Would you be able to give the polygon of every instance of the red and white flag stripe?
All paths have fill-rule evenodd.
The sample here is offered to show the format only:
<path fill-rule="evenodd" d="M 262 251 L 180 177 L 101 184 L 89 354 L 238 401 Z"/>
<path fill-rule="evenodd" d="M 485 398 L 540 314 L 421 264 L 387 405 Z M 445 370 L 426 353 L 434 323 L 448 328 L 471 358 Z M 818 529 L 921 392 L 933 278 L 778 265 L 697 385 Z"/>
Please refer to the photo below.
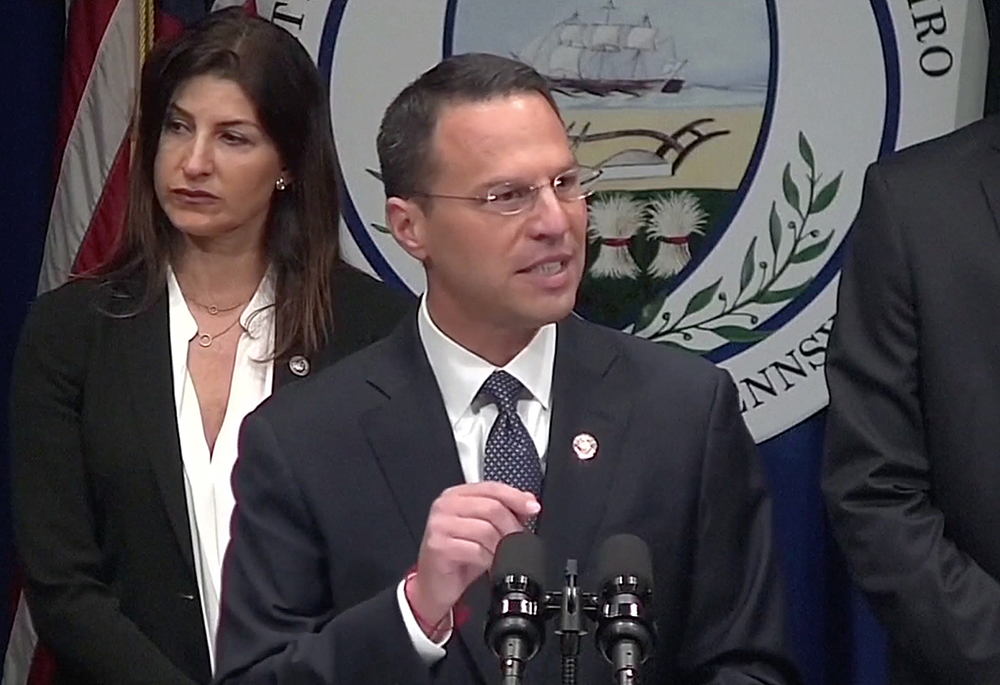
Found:
<path fill-rule="evenodd" d="M 58 171 L 39 281 L 39 292 L 60 286 L 76 267 L 90 268 L 107 255 L 124 209 L 129 150 L 128 131 L 134 104 L 139 61 L 139 10 L 137 2 L 122 0 L 87 0 L 70 7 L 62 110 L 56 155 Z"/>

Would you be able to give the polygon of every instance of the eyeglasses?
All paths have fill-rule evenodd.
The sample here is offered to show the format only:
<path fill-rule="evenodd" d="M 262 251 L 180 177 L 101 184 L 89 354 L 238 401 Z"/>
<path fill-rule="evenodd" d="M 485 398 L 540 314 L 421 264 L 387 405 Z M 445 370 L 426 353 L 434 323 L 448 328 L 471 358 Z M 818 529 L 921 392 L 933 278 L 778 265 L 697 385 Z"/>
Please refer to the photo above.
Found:
<path fill-rule="evenodd" d="M 577 166 L 558 175 L 546 183 L 534 185 L 511 183 L 503 183 L 488 189 L 483 195 L 469 196 L 425 193 L 414 194 L 421 197 L 463 200 L 477 202 L 485 211 L 506 216 L 515 215 L 530 209 L 534 206 L 541 189 L 547 186 L 551 187 L 557 199 L 564 202 L 570 202 L 584 199 L 594 192 L 592 185 L 602 173 L 601 169 Z"/>

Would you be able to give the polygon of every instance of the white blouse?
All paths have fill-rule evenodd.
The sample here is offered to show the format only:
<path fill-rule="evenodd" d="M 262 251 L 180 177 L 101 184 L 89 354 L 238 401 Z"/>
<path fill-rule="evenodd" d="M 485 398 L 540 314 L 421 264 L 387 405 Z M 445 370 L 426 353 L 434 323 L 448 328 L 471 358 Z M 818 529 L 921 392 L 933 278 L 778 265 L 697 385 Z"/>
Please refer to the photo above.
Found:
<path fill-rule="evenodd" d="M 239 339 L 226 412 L 214 448 L 210 454 L 204 431 L 199 402 L 188 367 L 189 342 L 197 335 L 197 324 L 184 299 L 172 269 L 168 269 L 167 284 L 172 376 L 183 469 L 187 510 L 211 667 L 215 670 L 215 640 L 219 616 L 223 558 L 230 538 L 230 520 L 235 501 L 231 485 L 231 473 L 237 458 L 238 433 L 243 418 L 272 393 L 274 363 L 269 360 L 274 348 L 274 280 L 271 270 L 267 272 L 240 318 L 243 331 Z"/>

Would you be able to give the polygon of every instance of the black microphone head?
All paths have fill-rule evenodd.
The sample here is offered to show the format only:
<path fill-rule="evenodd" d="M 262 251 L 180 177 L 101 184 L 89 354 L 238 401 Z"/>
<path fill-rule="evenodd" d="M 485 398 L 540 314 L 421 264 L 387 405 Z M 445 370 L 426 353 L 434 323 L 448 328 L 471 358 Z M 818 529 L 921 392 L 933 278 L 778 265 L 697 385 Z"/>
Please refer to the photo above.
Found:
<path fill-rule="evenodd" d="M 595 641 L 600 652 L 612 664 L 616 672 L 635 669 L 650 655 L 655 639 L 655 627 L 650 604 L 652 596 L 653 578 L 651 554 L 646 543 L 635 535 L 619 534 L 606 539 L 598 551 L 598 570 L 600 582 L 600 603 Z"/>
<path fill-rule="evenodd" d="M 598 552 L 598 578 L 602 588 L 620 577 L 633 577 L 637 579 L 641 591 L 653 592 L 653 576 L 651 555 L 648 545 L 639 537 L 629 534 L 617 534 L 605 540 Z"/>
<path fill-rule="evenodd" d="M 545 557 L 544 544 L 538 536 L 530 532 L 525 531 L 508 535 L 501 540 L 497 548 L 490 573 L 490 577 L 493 584 L 502 582 L 504 578 L 510 575 L 527 577 L 540 585 L 544 585 L 545 571 Z"/>
<path fill-rule="evenodd" d="M 510 669 L 518 670 L 537 653 L 544 641 L 544 623 L 545 595 L 543 587 L 545 572 L 544 544 L 540 538 L 528 531 L 507 535 L 498 545 L 490 572 L 492 595 L 484 636 L 487 645 L 500 660 L 503 674 Z"/>

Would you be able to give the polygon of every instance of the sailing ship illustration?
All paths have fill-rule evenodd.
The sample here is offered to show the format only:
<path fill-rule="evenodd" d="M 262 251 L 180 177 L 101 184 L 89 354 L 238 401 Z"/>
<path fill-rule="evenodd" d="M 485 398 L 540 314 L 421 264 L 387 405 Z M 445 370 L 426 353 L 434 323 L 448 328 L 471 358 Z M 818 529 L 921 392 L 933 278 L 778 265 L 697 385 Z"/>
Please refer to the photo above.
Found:
<path fill-rule="evenodd" d="M 515 56 L 548 78 L 553 89 L 567 95 L 587 94 L 605 96 L 615 93 L 638 95 L 648 92 L 677 93 L 684 87 L 685 82 L 680 73 L 688 61 L 677 57 L 673 38 L 651 23 L 648 14 L 638 21 L 629 22 L 618 17 L 619 12 L 613 0 L 599 8 L 604 11 L 603 20 L 589 21 L 582 19 L 579 9 L 527 45 L 523 51 Z"/>

